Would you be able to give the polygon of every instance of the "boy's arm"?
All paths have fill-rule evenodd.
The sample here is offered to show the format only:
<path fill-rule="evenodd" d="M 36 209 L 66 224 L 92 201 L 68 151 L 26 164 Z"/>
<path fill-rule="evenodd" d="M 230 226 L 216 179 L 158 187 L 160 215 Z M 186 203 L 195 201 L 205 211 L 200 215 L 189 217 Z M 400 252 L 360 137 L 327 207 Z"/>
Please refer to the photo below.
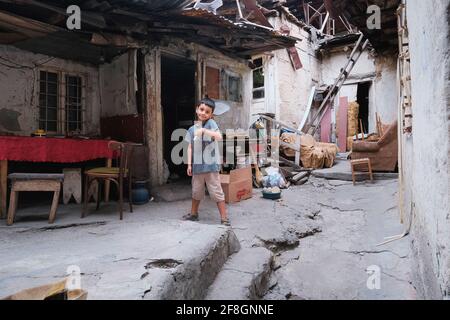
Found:
<path fill-rule="evenodd" d="M 192 145 L 193 144 L 189 143 L 187 151 L 187 157 L 188 155 L 187 164 L 188 165 L 187 172 L 188 176 L 192 176 Z"/>
<path fill-rule="evenodd" d="M 189 143 L 187 151 L 187 157 L 188 157 L 187 161 L 187 165 L 190 166 L 192 165 L 192 145 L 193 144 Z"/>
<path fill-rule="evenodd" d="M 222 139 L 222 135 L 220 131 L 219 130 L 215 131 L 203 128 L 203 133 L 213 138 L 217 141 L 221 141 Z"/>

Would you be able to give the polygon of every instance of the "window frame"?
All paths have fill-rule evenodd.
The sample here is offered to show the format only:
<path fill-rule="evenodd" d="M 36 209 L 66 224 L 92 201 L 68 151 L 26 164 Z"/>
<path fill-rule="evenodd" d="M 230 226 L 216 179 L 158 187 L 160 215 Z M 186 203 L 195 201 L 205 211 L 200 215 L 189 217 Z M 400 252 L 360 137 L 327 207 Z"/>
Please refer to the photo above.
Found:
<path fill-rule="evenodd" d="M 262 101 L 265 99 L 266 95 L 265 93 L 266 79 L 264 71 L 265 71 L 265 64 L 264 57 L 262 56 L 257 56 L 253 58 L 252 59 L 252 64 L 255 64 L 255 61 L 261 59 L 261 65 L 260 67 L 252 68 L 252 100 L 255 101 Z M 254 72 L 259 70 L 263 71 L 262 72 L 263 78 L 264 81 L 263 86 L 254 88 Z M 255 92 L 259 92 L 257 91 L 262 91 L 263 95 L 264 96 L 260 97 L 255 98 Z"/>
<path fill-rule="evenodd" d="M 44 68 L 40 67 L 37 71 L 38 75 L 36 80 L 38 89 L 36 93 L 38 103 L 37 104 L 38 113 L 37 114 L 37 122 L 39 129 L 41 120 L 40 117 L 40 96 L 41 92 L 40 87 L 41 78 L 40 75 L 41 71 L 49 73 L 55 73 L 57 76 L 57 114 L 56 118 L 57 126 L 57 131 L 45 131 L 48 133 L 70 135 L 78 130 L 68 130 L 68 123 L 66 118 L 68 113 L 67 100 L 66 101 L 67 96 L 66 91 L 67 89 L 66 76 L 79 77 L 81 80 L 81 120 L 80 122 L 81 128 L 78 132 L 85 135 L 86 129 L 86 89 L 88 86 L 88 74 L 80 72 L 76 72 L 68 71 L 56 68 Z"/>
<path fill-rule="evenodd" d="M 228 101 L 238 103 L 242 103 L 243 99 L 243 80 L 242 76 L 238 73 L 225 69 L 223 69 L 221 80 L 223 84 L 222 86 L 224 91 L 224 97 L 226 101 Z M 237 94 L 239 99 L 235 100 L 231 100 L 230 97 L 230 86 L 229 84 L 230 78 L 234 78 L 238 80 L 238 89 L 237 87 L 238 92 Z"/>

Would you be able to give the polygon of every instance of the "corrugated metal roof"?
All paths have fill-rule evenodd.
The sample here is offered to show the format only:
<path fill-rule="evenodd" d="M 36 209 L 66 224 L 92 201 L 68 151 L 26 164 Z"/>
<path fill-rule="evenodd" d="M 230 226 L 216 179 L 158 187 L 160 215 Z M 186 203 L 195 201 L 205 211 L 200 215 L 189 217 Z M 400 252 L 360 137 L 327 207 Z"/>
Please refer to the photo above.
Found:
<path fill-rule="evenodd" d="M 196 0 L 42 0 L 42 2 L 51 3 L 56 6 L 67 6 L 71 4 L 78 5 L 83 9 L 92 10 L 99 12 L 105 12 L 117 8 L 128 9 L 133 11 L 137 10 L 143 13 L 158 13 L 171 10 L 181 10 L 195 1 Z"/>
<path fill-rule="evenodd" d="M 181 9 L 194 2 L 194 0 L 119 0 L 115 1 L 113 0 L 108 1 L 113 5 L 123 5 L 133 7 L 144 7 L 151 10 L 158 11 L 178 9 Z"/>
<path fill-rule="evenodd" d="M 186 9 L 181 12 L 182 16 L 193 18 L 198 18 L 200 22 L 200 20 L 206 21 L 210 24 L 226 28 L 233 28 L 231 29 L 240 28 L 250 30 L 258 30 L 264 32 L 273 36 L 280 36 L 278 37 L 292 40 L 296 40 L 288 36 L 285 36 L 273 29 L 242 20 L 242 21 L 235 22 L 223 16 L 217 15 L 207 10 L 201 9 L 189 8 L 191 9 Z"/>

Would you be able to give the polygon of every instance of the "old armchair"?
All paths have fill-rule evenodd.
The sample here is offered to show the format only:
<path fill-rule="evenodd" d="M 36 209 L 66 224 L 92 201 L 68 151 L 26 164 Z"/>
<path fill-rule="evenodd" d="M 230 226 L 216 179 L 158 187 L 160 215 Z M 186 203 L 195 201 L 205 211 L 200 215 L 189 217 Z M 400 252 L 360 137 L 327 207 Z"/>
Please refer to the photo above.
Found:
<path fill-rule="evenodd" d="M 397 121 L 388 126 L 384 131 L 380 139 L 376 141 L 353 141 L 351 159 L 353 160 L 358 159 L 369 158 L 372 166 L 372 171 L 385 171 L 392 172 L 396 170 L 398 158 L 398 144 Z"/>

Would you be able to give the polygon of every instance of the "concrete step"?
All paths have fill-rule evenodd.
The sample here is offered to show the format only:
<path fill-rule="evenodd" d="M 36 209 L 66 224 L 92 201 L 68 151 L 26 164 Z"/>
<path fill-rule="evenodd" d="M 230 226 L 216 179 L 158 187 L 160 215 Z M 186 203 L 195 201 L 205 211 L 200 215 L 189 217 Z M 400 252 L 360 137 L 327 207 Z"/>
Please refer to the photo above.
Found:
<path fill-rule="evenodd" d="M 80 222 L 79 215 L 79 206 L 72 206 L 76 214 L 56 221 L 50 228 L 45 220 L 40 221 L 17 223 L 10 227 L 0 227 L 0 256 L 2 260 L 0 282 L 0 298 L 30 288 L 57 282 L 65 277 L 69 266 L 76 266 L 81 272 L 80 277 L 81 287 L 88 292 L 88 300 L 183 299 L 203 299 L 208 289 L 230 256 L 239 250 L 239 243 L 232 229 L 217 225 L 212 225 L 175 219 L 149 218 L 150 210 L 138 206 L 133 214 L 128 214 L 123 221 L 118 220 L 116 214 L 91 214 Z"/>
<path fill-rule="evenodd" d="M 172 272 L 163 274 L 157 269 L 155 274 L 150 272 L 148 277 L 156 279 L 150 287 L 157 289 L 151 291 L 145 295 L 145 299 L 156 300 L 181 300 L 204 299 L 205 293 L 214 281 L 231 255 L 239 251 L 240 247 L 239 241 L 233 231 L 229 228 L 219 237 L 215 239 L 210 237 L 211 242 L 201 244 L 202 239 L 196 239 L 197 244 L 194 246 L 200 248 L 196 255 L 190 254 L 191 259 L 187 259 Z M 162 277 L 157 276 L 162 274 Z"/>
<path fill-rule="evenodd" d="M 226 263 L 209 289 L 206 296 L 206 300 L 238 300 L 259 299 L 264 296 L 269 286 L 270 276 L 272 270 L 273 256 L 272 252 L 264 248 L 246 248 L 233 255 Z"/>
<path fill-rule="evenodd" d="M 318 178 L 322 178 L 330 180 L 352 181 L 352 174 L 350 164 L 350 160 L 336 159 L 335 163 L 332 168 L 316 169 L 311 172 L 311 175 Z M 398 179 L 398 173 L 373 172 L 374 180 Z M 358 181 L 368 180 L 369 178 L 368 173 L 362 172 L 355 172 L 355 180 Z"/>

